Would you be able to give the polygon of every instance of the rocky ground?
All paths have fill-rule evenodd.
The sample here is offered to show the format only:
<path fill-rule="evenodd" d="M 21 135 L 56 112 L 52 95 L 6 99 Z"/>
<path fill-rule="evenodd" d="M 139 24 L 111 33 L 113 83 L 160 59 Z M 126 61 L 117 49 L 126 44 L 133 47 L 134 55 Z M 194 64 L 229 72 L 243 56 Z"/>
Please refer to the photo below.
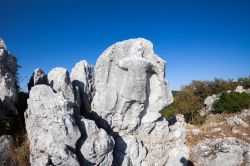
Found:
<path fill-rule="evenodd" d="M 194 161 L 194 165 L 246 165 L 246 166 L 250 165 L 250 110 L 244 110 L 240 113 L 230 114 L 225 114 L 211 115 L 207 117 L 205 124 L 199 127 L 191 125 L 188 125 L 188 129 L 187 144 L 191 150 L 190 157 L 190 161 Z"/>

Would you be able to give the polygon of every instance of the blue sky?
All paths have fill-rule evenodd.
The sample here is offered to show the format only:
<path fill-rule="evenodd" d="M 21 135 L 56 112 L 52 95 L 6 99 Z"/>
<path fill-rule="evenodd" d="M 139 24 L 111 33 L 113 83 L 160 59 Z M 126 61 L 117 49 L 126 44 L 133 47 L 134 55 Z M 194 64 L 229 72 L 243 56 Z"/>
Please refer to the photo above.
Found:
<path fill-rule="evenodd" d="M 92 64 L 95 64 L 96 60 L 106 48 L 116 42 L 132 38 L 142 37 L 151 40 L 154 45 L 155 52 L 168 62 L 166 74 L 172 89 L 177 89 L 193 80 L 209 80 L 215 77 L 227 79 L 231 78 L 235 79 L 241 76 L 250 76 L 250 0 L 244 0 L 149 0 L 49 0 L 0 0 L 1 9 L 0 36 L 3 37 L 9 49 L 19 60 L 19 64 L 22 66 L 19 71 L 21 78 L 21 86 L 23 90 L 27 90 L 26 85 L 33 70 L 38 67 L 42 68 L 46 72 L 57 66 L 64 67 L 70 71 L 74 64 L 80 60 L 85 59 Z"/>

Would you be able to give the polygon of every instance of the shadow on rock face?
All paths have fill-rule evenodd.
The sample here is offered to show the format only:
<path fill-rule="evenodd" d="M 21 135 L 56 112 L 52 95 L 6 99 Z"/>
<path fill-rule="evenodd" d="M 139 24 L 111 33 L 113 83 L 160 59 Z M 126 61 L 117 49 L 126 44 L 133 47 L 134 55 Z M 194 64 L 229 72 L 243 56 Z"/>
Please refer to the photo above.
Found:
<path fill-rule="evenodd" d="M 26 110 L 28 106 L 27 103 L 27 99 L 29 98 L 29 94 L 24 92 L 20 92 L 19 94 L 18 92 L 18 103 L 17 101 L 16 106 L 18 113 L 20 121 L 21 124 L 23 128 L 25 128 L 25 124 L 24 113 Z"/>
<path fill-rule="evenodd" d="M 77 140 L 76 145 L 76 152 L 79 162 L 81 166 L 93 166 L 96 164 L 89 162 L 91 161 L 86 160 L 81 151 L 81 149 L 84 143 L 88 137 L 87 132 L 85 131 L 87 131 L 85 126 L 84 123 L 81 122 L 82 118 L 81 115 L 80 117 L 77 111 L 74 112 L 74 116 L 76 123 L 76 124 L 78 127 L 80 131 L 81 135 L 81 137 Z"/>
<path fill-rule="evenodd" d="M 127 144 L 126 143 L 123 139 L 123 138 L 119 136 L 120 137 L 115 138 L 115 143 L 116 141 L 114 149 L 114 159 L 112 165 L 114 166 L 118 166 L 122 165 L 123 162 L 126 155 Z"/>
<path fill-rule="evenodd" d="M 83 82 L 77 80 L 73 80 L 72 83 L 74 89 L 75 101 L 77 101 L 77 104 L 79 104 L 80 110 L 81 115 L 86 116 L 88 116 L 88 112 L 92 111 L 91 110 L 91 102 L 89 98 L 93 98 L 89 96 L 84 90 L 84 86 L 85 86 Z"/>
<path fill-rule="evenodd" d="M 183 165 L 184 166 L 194 166 L 192 162 L 192 161 L 187 160 L 186 158 L 182 157 L 180 161 Z"/>

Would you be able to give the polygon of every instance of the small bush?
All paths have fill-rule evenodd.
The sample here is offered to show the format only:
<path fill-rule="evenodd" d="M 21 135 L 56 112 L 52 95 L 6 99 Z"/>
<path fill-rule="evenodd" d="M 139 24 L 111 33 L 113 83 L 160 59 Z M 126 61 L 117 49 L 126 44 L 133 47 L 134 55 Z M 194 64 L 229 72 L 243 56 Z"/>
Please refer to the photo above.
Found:
<path fill-rule="evenodd" d="M 198 110 L 200 110 L 203 106 L 202 102 L 199 101 L 201 101 L 200 98 L 194 95 L 191 88 L 187 87 L 184 87 L 176 94 L 174 103 L 165 109 L 163 110 L 162 115 L 168 120 L 169 120 L 177 114 L 183 114 L 185 117 L 187 122 L 193 124 L 199 124 L 203 123 L 204 119 L 199 115 Z"/>
<path fill-rule="evenodd" d="M 239 78 L 238 81 L 230 80 L 225 80 L 216 78 L 212 81 L 193 81 L 188 85 L 182 87 L 180 91 L 174 93 L 174 103 L 169 106 L 162 111 L 162 116 L 169 120 L 177 114 L 183 114 L 185 117 L 187 123 L 196 124 L 201 124 L 205 121 L 205 117 L 200 116 L 199 110 L 204 107 L 203 103 L 206 98 L 214 94 L 219 94 L 226 91 L 231 90 L 235 90 L 238 85 L 242 86 L 246 89 L 250 88 L 250 75 L 249 77 Z M 230 102 L 228 98 L 228 103 L 223 103 L 225 104 L 219 103 L 217 107 L 217 112 L 235 112 L 232 110 L 238 110 L 244 106 L 245 108 L 245 100 L 246 94 L 238 95 L 234 98 Z M 232 103 L 236 100 L 238 104 L 237 106 Z M 221 111 L 227 108 L 225 107 L 231 107 L 226 111 Z M 237 99 L 241 97 L 239 96 L 243 97 L 241 99 Z M 222 101 L 225 102 L 227 101 Z"/>
<path fill-rule="evenodd" d="M 245 88 L 243 89 L 249 89 L 250 87 L 250 76 L 248 77 L 242 77 L 238 79 L 238 82 L 241 83 L 239 84 Z"/>
<path fill-rule="evenodd" d="M 240 93 L 242 94 L 233 91 L 229 93 L 225 92 L 222 93 L 219 100 L 218 101 L 214 103 L 213 108 L 214 106 L 214 112 L 217 113 L 222 113 L 224 112 L 229 113 L 233 113 L 241 111 L 243 109 L 249 108 L 250 104 L 250 95 L 245 93 Z"/>

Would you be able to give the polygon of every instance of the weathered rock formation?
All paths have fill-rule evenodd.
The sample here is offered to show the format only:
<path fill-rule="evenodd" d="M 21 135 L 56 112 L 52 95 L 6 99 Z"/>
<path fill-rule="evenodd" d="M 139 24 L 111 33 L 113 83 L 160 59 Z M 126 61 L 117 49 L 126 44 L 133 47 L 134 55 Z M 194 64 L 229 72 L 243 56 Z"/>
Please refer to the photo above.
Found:
<path fill-rule="evenodd" d="M 82 115 L 83 114 L 84 114 L 91 111 L 91 104 L 93 99 L 94 93 L 94 66 L 91 65 L 86 62 L 88 61 L 83 60 L 79 62 L 78 62 L 72 70 L 70 76 L 72 83 L 74 87 L 75 94 L 76 100 L 78 107 L 80 107 Z"/>
<path fill-rule="evenodd" d="M 207 97 L 204 102 L 205 108 L 201 109 L 199 112 L 201 116 L 206 116 L 212 114 L 213 110 L 214 112 L 213 105 L 218 99 L 219 101 L 219 95 L 215 95 L 215 94 L 211 96 L 209 96 Z"/>
<path fill-rule="evenodd" d="M 161 117 L 160 111 L 165 107 L 170 104 L 173 100 L 172 94 L 165 80 L 165 62 L 153 52 L 153 47 L 152 43 L 144 39 L 139 38 L 116 43 L 104 51 L 97 61 L 95 68 L 95 81 L 96 93 L 93 100 L 92 109 L 95 112 L 109 124 L 114 131 L 119 131 L 123 130 L 129 132 L 135 132 L 141 125 L 154 126 L 156 121 Z"/>
<path fill-rule="evenodd" d="M 51 87 L 44 85 L 37 85 L 31 89 L 28 101 L 28 107 L 25 118 L 26 120 L 26 127 L 30 144 L 31 153 L 30 160 L 31 165 L 88 165 L 111 165 L 113 161 L 113 155 L 114 141 L 112 137 L 106 133 L 106 131 L 97 127 L 94 121 L 86 119 L 80 115 L 78 109 L 75 108 L 72 101 L 75 98 L 67 98 L 74 94 L 73 93 L 71 87 L 70 79 L 67 71 L 62 68 L 54 68 L 48 75 L 48 77 Z"/>
<path fill-rule="evenodd" d="M 28 108 L 26 112 L 26 127 L 30 141 L 31 157 L 30 155 L 31 165 L 101 165 L 105 166 L 114 165 L 134 166 L 141 165 L 186 165 L 188 160 L 189 150 L 185 145 L 186 135 L 186 124 L 182 115 L 178 115 L 171 125 L 165 119 L 161 117 L 160 111 L 173 101 L 173 97 L 165 78 L 165 62 L 154 53 L 152 43 L 142 38 L 138 38 L 116 43 L 110 47 L 101 55 L 96 64 L 95 69 L 85 61 L 78 62 L 71 73 L 71 80 L 66 69 L 60 68 L 56 68 L 49 72 L 48 76 L 49 86 L 45 85 L 37 85 L 31 89 L 28 101 Z M 73 84 L 75 97 L 74 97 L 71 83 Z M 82 114 L 86 117 L 81 116 L 79 110 L 79 106 Z"/>
<path fill-rule="evenodd" d="M 68 71 L 64 68 L 57 67 L 57 68 L 52 69 L 48 74 L 48 80 L 50 85 L 53 89 L 55 91 L 62 94 L 64 97 L 64 98 L 68 100 L 69 102 L 74 103 L 75 100 L 74 95 L 73 87 L 71 83 Z"/>
<path fill-rule="evenodd" d="M 16 81 L 17 83 L 16 77 L 17 67 L 16 58 L 10 54 L 7 50 L 7 48 L 3 40 L 0 37 L 0 93 L 0 98 L 2 101 L 4 106 L 14 114 L 18 113 L 17 112 L 14 103 L 17 102 L 17 86 Z"/>
<path fill-rule="evenodd" d="M 25 120 L 26 118 L 26 127 L 28 135 L 30 142 L 30 148 L 31 152 L 30 161 L 31 165 L 41 166 L 53 164 L 56 165 L 79 165 L 76 154 L 75 146 L 81 134 L 77 127 L 76 122 L 74 118 L 74 112 L 73 108 L 67 101 L 62 94 L 53 92 L 53 91 L 49 86 L 45 85 L 37 85 L 31 89 L 29 96 L 28 103 L 28 108 L 26 111 Z"/>
<path fill-rule="evenodd" d="M 96 125 L 94 121 L 86 119 L 82 117 L 81 121 L 79 126 L 82 132 L 82 136 L 83 134 L 85 138 L 83 145 L 80 148 L 81 154 L 83 155 L 84 159 L 82 163 L 84 164 L 82 165 L 90 165 L 111 166 L 113 161 L 113 152 L 114 146 L 115 144 L 113 139 L 112 136 L 108 135 L 105 130 L 101 129 L 99 129 Z"/>
<path fill-rule="evenodd" d="M 108 48 L 104 52 L 97 61 L 95 68 L 95 84 L 96 90 L 92 105 L 92 109 L 97 115 L 96 121 L 107 130 L 111 131 L 118 134 L 114 134 L 115 140 L 115 156 L 114 163 L 118 165 L 173 165 L 182 165 L 187 162 L 188 154 L 188 149 L 184 146 L 185 138 L 185 122 L 179 117 L 175 125 L 170 128 L 168 122 L 161 118 L 160 111 L 173 101 L 172 95 L 165 78 L 165 62 L 154 53 L 152 43 L 144 39 L 138 38 L 116 43 Z M 170 155 L 171 151 L 174 154 Z"/>
<path fill-rule="evenodd" d="M 220 138 L 215 140 L 206 140 L 203 142 L 197 145 L 195 148 L 191 149 L 191 160 L 193 161 L 194 165 L 209 166 L 213 165 L 216 166 L 239 166 L 244 165 L 249 166 L 250 164 L 250 146 L 249 144 L 245 142 L 232 137 L 228 137 L 230 138 L 223 138 L 225 139 Z"/>
<path fill-rule="evenodd" d="M 48 85 L 48 81 L 47 76 L 42 69 L 38 68 L 37 67 L 33 73 L 29 81 L 28 86 L 28 90 L 30 91 L 32 87 L 36 85 L 40 85 L 43 84 Z"/>
<path fill-rule="evenodd" d="M 244 87 L 242 86 L 237 86 L 235 90 L 235 92 L 242 93 L 250 93 L 250 89 L 244 89 Z"/>

